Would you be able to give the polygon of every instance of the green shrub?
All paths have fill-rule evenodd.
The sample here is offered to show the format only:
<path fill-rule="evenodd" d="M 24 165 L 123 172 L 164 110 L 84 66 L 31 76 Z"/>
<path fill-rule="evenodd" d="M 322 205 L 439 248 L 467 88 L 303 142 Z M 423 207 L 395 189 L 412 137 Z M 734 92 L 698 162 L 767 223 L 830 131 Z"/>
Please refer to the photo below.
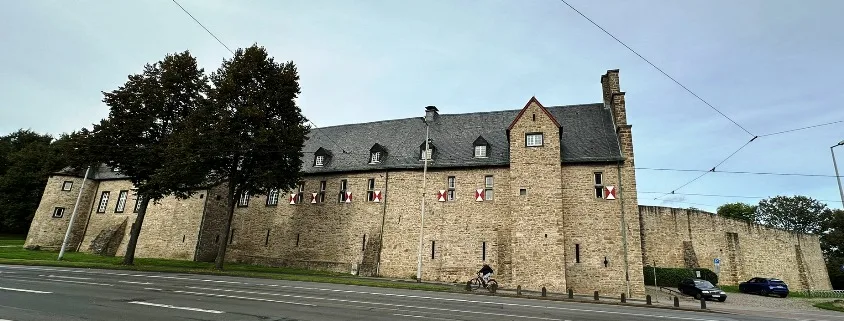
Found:
<path fill-rule="evenodd" d="M 700 279 L 706 280 L 717 286 L 718 282 L 718 276 L 711 270 L 704 268 L 698 268 L 694 269 L 686 268 L 664 268 L 656 267 L 656 281 L 658 286 L 675 287 L 684 279 L 689 278 L 697 278 L 695 271 L 700 271 Z M 646 265 L 643 270 L 645 285 L 654 285 L 654 268 Z"/>

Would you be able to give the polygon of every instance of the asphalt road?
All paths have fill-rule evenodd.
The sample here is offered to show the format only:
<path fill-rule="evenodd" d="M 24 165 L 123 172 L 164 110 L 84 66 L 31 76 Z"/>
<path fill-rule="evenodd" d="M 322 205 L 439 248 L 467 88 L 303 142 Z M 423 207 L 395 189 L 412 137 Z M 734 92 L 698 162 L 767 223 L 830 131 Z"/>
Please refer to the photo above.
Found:
<path fill-rule="evenodd" d="M 302 282 L 183 274 L 0 265 L 0 321 L 51 320 L 351 320 L 617 320 L 715 321 L 736 320 L 796 320 L 792 318 L 779 319 L 768 316 L 681 311 L 662 309 L 496 297 L 454 293 L 443 293 Z"/>

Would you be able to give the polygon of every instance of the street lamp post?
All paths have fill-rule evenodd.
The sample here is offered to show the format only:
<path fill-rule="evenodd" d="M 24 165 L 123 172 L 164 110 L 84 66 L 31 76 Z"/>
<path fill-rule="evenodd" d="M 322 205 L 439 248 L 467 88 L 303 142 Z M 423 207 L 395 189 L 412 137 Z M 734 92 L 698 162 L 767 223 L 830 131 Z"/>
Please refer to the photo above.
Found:
<path fill-rule="evenodd" d="M 86 169 L 80 188 L 68 225 L 62 244 L 59 255 L 58 256 L 58 260 L 62 260 L 64 255 L 74 222 L 77 212 L 78 207 L 85 184 L 87 178 L 89 174 L 91 168 L 89 165 Z"/>
<path fill-rule="evenodd" d="M 417 282 L 421 282 L 422 260 L 423 237 L 424 233 L 424 218 L 426 198 L 426 183 L 427 165 L 429 158 L 429 125 L 427 119 L 424 120 L 426 126 L 425 149 L 422 156 L 424 164 L 423 165 L 422 195 L 421 213 L 420 222 L 420 229 L 417 264 L 417 276 L 416 278 Z"/>
<path fill-rule="evenodd" d="M 834 150 L 835 147 L 844 145 L 844 139 L 837 144 L 833 146 L 830 147 L 834 167 L 840 195 L 842 203 L 842 206 L 844 206 L 844 189 L 842 189 L 841 177 L 840 177 L 837 166 L 835 157 Z"/>

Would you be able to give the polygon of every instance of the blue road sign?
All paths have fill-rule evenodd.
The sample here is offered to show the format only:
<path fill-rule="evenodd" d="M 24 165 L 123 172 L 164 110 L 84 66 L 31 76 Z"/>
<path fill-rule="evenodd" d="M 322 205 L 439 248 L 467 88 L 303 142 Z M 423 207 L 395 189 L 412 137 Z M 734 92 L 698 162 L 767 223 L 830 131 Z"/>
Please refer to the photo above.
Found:
<path fill-rule="evenodd" d="M 719 258 L 715 258 L 714 260 L 714 264 L 717 265 L 721 264 L 720 263 L 720 259 Z"/>

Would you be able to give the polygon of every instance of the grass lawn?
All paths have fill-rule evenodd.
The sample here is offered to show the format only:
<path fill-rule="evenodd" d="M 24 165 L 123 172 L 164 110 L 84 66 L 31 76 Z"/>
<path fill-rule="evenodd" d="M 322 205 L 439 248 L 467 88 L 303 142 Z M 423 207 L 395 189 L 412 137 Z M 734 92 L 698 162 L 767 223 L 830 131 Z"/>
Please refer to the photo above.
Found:
<path fill-rule="evenodd" d="M 828 301 L 830 302 L 822 302 L 814 304 L 813 306 L 818 308 L 835 311 L 844 312 L 844 303 L 832 301 Z M 839 301 L 841 300 L 836 300 Z"/>
<path fill-rule="evenodd" d="M 23 249 L 24 236 L 0 235 L 0 264 L 33 265 L 111 269 L 164 272 L 170 272 L 251 277 L 286 280 L 332 283 L 382 287 L 439 291 L 450 291 L 460 287 L 433 284 L 402 282 L 357 277 L 347 274 L 312 270 L 228 263 L 224 267 L 224 271 L 215 270 L 213 263 L 163 259 L 136 258 L 133 266 L 122 265 L 122 257 L 109 257 L 77 252 L 66 252 L 61 262 L 57 260 L 58 252 L 41 250 L 37 251 Z"/>

